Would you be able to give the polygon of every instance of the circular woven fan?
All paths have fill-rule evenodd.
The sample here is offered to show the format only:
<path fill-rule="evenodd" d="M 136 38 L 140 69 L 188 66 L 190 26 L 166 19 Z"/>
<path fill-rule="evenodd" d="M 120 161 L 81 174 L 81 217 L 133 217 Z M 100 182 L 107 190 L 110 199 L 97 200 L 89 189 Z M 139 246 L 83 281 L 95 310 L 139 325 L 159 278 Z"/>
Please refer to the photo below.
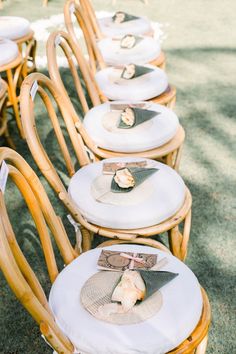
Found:
<path fill-rule="evenodd" d="M 99 311 L 99 307 L 103 305 L 111 303 L 111 299 L 113 291 L 123 273 L 121 272 L 104 271 L 100 271 L 88 279 L 81 290 L 80 299 L 81 297 L 81 302 L 85 309 L 98 319 L 107 322 L 118 325 L 124 325 L 135 324 L 146 320 L 155 315 L 160 309 L 162 305 L 162 296 L 159 290 L 155 293 L 147 299 L 135 305 L 131 310 L 126 313 L 113 313 L 106 317 L 102 316 Z"/>

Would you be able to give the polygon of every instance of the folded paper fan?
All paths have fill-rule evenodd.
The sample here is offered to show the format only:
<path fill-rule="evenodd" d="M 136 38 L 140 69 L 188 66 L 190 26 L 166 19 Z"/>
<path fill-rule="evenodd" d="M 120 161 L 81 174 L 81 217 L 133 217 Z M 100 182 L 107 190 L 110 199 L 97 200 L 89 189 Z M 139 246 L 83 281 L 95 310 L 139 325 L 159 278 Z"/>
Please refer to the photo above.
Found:
<path fill-rule="evenodd" d="M 147 121 L 160 114 L 160 112 L 138 108 L 128 107 L 124 109 L 124 110 L 121 114 L 120 120 L 118 124 L 118 128 L 123 129 L 127 129 L 132 128 Z"/>
<path fill-rule="evenodd" d="M 112 180 L 111 185 L 111 191 L 115 193 L 118 193 L 129 192 L 135 187 L 136 187 L 142 183 L 148 178 L 159 170 L 160 169 L 154 168 L 123 168 L 117 170 Z"/>
<path fill-rule="evenodd" d="M 142 76 L 149 73 L 153 71 L 154 69 L 144 66 L 142 66 L 131 63 L 131 64 L 126 65 L 121 74 L 121 78 L 128 80 Z"/>
<path fill-rule="evenodd" d="M 120 11 L 117 11 L 112 18 L 112 21 L 117 24 L 120 24 L 125 22 L 139 19 L 139 17 Z"/>

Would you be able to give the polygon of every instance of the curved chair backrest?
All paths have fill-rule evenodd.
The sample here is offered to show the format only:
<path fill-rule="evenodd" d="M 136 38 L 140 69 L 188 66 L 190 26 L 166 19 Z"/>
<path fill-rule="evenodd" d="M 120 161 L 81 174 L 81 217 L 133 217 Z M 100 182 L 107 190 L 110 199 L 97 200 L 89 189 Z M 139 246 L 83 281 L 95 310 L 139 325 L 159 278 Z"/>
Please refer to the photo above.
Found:
<path fill-rule="evenodd" d="M 10 246 L 11 242 L 7 236 L 1 219 L 0 221 L 0 241 L 1 245 L 0 250 L 0 268 L 10 287 L 18 299 L 38 324 L 41 332 L 51 346 L 59 353 L 72 354 L 73 352 L 73 346 L 66 336 L 62 333 L 60 329 L 56 324 L 49 307 L 46 296 L 35 274 L 28 264 L 24 257 L 24 264 L 28 268 L 23 272 L 16 259 Z"/>
<path fill-rule="evenodd" d="M 68 0 L 64 6 L 64 16 L 66 28 L 72 39 L 75 43 L 79 44 L 77 35 L 76 35 L 72 18 L 73 13 L 74 14 L 81 29 L 83 33 L 85 42 L 86 44 L 89 57 L 90 67 L 94 75 L 98 69 L 99 70 L 105 68 L 107 66 L 97 44 L 96 32 L 95 32 L 88 15 L 86 9 L 88 5 L 84 5 L 84 2 L 80 1 L 81 2 L 74 0 Z"/>
<path fill-rule="evenodd" d="M 50 343 L 60 350 L 66 353 L 71 353 L 72 346 L 68 339 L 63 335 L 55 323 L 49 308 L 46 296 L 36 276 L 24 255 L 18 243 L 9 218 L 4 196 L 4 194 L 0 189 L 0 268 L 9 284 L 16 296 L 40 326 L 42 332 Z M 58 274 L 58 270 L 49 232 L 50 229 L 65 262 L 70 263 L 77 255 L 71 246 L 64 228 L 62 222 L 56 214 L 50 202 L 44 189 L 37 176 L 31 168 L 21 156 L 13 150 L 1 147 L 0 150 L 0 166 L 5 162 L 9 172 L 8 175 L 19 190 L 25 201 L 33 219 L 39 236 L 51 282 L 53 283 Z M 55 334 L 57 338 L 55 342 Z"/>
<path fill-rule="evenodd" d="M 41 183 L 39 179 L 27 162 L 16 152 L 10 148 L 0 147 L 0 164 L 1 166 L 4 160 L 8 164 L 9 176 L 21 193 L 34 220 L 41 242 L 49 275 L 52 282 L 54 281 L 58 273 L 57 267 L 49 233 L 48 228 L 50 229 L 65 263 L 68 264 L 75 258 L 76 254 L 69 241 L 65 230 L 60 218 L 56 214 Z M 4 200 L 4 194 L 0 192 L 1 196 L 0 201 L 1 206 L 0 211 L 0 216 L 4 225 L 7 235 L 11 241 L 11 246 L 16 257 L 19 261 L 19 267 L 25 263 L 21 259 L 21 255 L 16 245 L 16 240 L 8 216 Z"/>
<path fill-rule="evenodd" d="M 100 40 L 104 37 L 104 36 L 101 31 L 99 23 L 97 19 L 95 11 L 92 4 L 90 0 L 80 0 L 80 3 L 83 10 L 89 19 L 92 27 L 97 39 Z"/>
<path fill-rule="evenodd" d="M 68 93 L 64 85 L 64 80 L 62 79 L 58 62 L 58 47 L 61 48 L 68 65 L 74 85 L 75 89 L 73 92 L 75 91 L 83 109 L 84 113 L 88 113 L 89 107 L 82 85 L 82 80 L 79 76 L 78 69 L 80 69 L 81 74 L 90 98 L 92 102 L 93 106 L 101 104 L 101 101 L 98 87 L 85 59 L 83 54 L 80 48 L 70 37 L 70 35 L 65 32 L 61 31 L 57 31 L 50 34 L 47 43 L 47 56 L 49 73 L 52 80 L 68 102 L 69 105 L 71 105 L 71 101 L 68 95 Z"/>
<path fill-rule="evenodd" d="M 76 126 L 80 125 L 83 132 L 82 124 L 74 121 L 70 109 L 67 108 L 67 103 L 50 79 L 44 75 L 39 73 L 33 73 L 24 79 L 21 89 L 20 100 L 20 104 L 22 124 L 28 146 L 37 165 L 44 176 L 75 220 L 86 227 L 88 225 L 86 221 L 81 215 L 69 195 L 64 185 L 46 151 L 40 139 L 37 129 L 35 119 L 35 105 L 31 94 L 32 88 L 36 85 L 38 94 L 41 98 L 44 104 L 51 122 L 63 157 L 66 165 L 69 177 L 75 173 L 74 166 L 64 137 L 62 131 L 59 120 L 47 91 L 51 94 L 62 117 L 65 123 L 66 128 L 76 156 L 81 166 L 84 166 L 90 163 L 90 161 L 81 136 L 76 130 Z"/>

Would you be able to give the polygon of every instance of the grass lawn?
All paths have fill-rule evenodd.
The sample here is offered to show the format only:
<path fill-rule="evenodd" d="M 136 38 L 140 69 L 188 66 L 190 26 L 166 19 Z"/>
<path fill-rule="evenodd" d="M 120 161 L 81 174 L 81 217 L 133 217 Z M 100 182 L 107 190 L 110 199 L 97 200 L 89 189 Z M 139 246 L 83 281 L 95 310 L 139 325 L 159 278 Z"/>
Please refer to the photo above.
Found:
<path fill-rule="evenodd" d="M 117 5 L 113 7 L 110 0 L 94 0 L 96 9 L 110 11 L 118 9 L 149 16 L 152 20 L 160 23 L 163 41 L 163 49 L 167 56 L 167 71 L 171 83 L 177 87 L 177 100 L 176 111 L 187 134 L 180 172 L 193 195 L 193 211 L 191 236 L 188 255 L 186 263 L 194 271 L 202 285 L 207 291 L 212 307 L 212 321 L 207 354 L 236 354 L 235 335 L 236 328 L 235 319 L 235 265 L 236 195 L 235 191 L 236 181 L 236 91 L 234 86 L 236 77 L 236 39 L 235 24 L 236 2 L 231 0 L 149 0 L 149 6 L 145 6 L 141 0 L 117 0 Z M 52 352 L 40 337 L 38 327 L 14 297 L 1 273 L 0 275 L 0 354 L 14 353 L 21 354 L 44 354 Z M 18 240 L 48 294 L 50 288 L 37 235 L 25 206 L 17 190 L 9 180 L 6 196 Z M 48 25 L 47 32 L 61 25 L 61 16 L 50 17 L 61 14 L 64 0 L 50 0 L 48 8 L 41 8 L 41 0 L 6 0 L 0 15 L 17 15 L 27 17 L 31 22 L 51 18 L 52 25 Z M 41 135 L 49 152 L 55 150 L 50 127 L 42 108 L 38 103 L 37 116 Z M 14 120 L 10 120 L 10 130 L 18 150 L 40 175 L 33 162 L 25 142 L 19 139 Z M 59 205 L 55 196 L 41 176 L 53 204 L 65 222 L 68 231 L 73 237 L 73 231 L 66 221 L 66 211 Z M 45 41 L 48 33 L 40 32 L 38 54 L 42 59 L 45 54 Z M 64 177 L 62 164 L 54 152 L 54 160 Z M 78 317 L 78 325 L 82 325 Z"/>

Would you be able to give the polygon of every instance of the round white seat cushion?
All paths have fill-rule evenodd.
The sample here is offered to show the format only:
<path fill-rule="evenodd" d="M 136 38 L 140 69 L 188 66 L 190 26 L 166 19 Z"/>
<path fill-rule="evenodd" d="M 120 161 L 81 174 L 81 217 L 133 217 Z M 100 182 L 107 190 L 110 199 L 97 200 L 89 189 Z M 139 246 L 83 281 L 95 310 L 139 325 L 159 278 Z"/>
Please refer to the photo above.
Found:
<path fill-rule="evenodd" d="M 168 85 L 168 81 L 166 73 L 161 69 L 151 65 L 144 65 L 153 69 L 153 71 L 139 77 L 132 79 L 128 80 L 124 79 L 120 79 L 121 74 L 124 69 L 119 69 L 111 67 L 106 68 L 101 70 L 97 72 L 95 76 L 97 83 L 101 90 L 108 99 L 113 100 L 122 100 L 139 101 L 151 99 L 160 95 L 167 89 Z"/>
<path fill-rule="evenodd" d="M 18 56 L 19 52 L 18 47 L 16 43 L 10 40 L 4 38 L 0 38 L 0 66 L 6 65 L 14 60 Z"/>
<path fill-rule="evenodd" d="M 142 35 L 148 33 L 152 31 L 151 23 L 150 22 L 147 18 L 143 17 L 130 21 L 122 22 L 124 23 L 118 24 L 114 23 L 112 19 L 112 16 L 108 16 L 100 19 L 98 19 L 101 31 L 105 36 L 110 37 L 115 37 L 122 36 L 126 34 Z"/>
<path fill-rule="evenodd" d="M 178 118 L 174 112 L 162 105 L 150 103 L 148 103 L 148 109 L 161 113 L 156 116 L 156 117 L 133 128 L 127 129 L 116 129 L 113 131 L 109 131 L 103 122 L 105 115 L 109 114 L 110 110 L 110 103 L 105 103 L 91 109 L 86 115 L 83 122 L 85 129 L 96 145 L 104 149 L 117 152 L 123 152 L 127 153 L 145 151 L 153 149 L 163 145 L 173 138 L 178 130 L 179 124 Z M 124 102 L 119 101 L 119 103 L 126 104 L 130 104 L 130 102 Z"/>
<path fill-rule="evenodd" d="M 120 40 L 110 38 L 106 38 L 99 41 L 98 44 L 100 50 L 106 63 L 109 65 L 125 65 L 130 63 L 141 64 L 145 64 L 154 60 L 160 55 L 161 51 L 160 45 L 157 41 L 150 37 L 146 36 L 131 49 L 120 48 Z"/>
<path fill-rule="evenodd" d="M 26 19 L 21 17 L 9 16 L 0 16 L 0 37 L 4 37 L 13 40 L 20 38 L 28 34 L 30 30 L 30 22 Z"/>
<path fill-rule="evenodd" d="M 96 249 L 86 252 L 81 255 L 65 268 L 57 277 L 52 287 L 49 298 L 49 304 L 57 323 L 61 329 L 69 338 L 75 347 L 75 353 L 88 354 L 163 354 L 171 350 L 176 347 L 192 333 L 199 321 L 202 310 L 202 297 L 199 284 L 197 279 L 190 269 L 182 262 L 175 257 L 171 255 L 150 247 L 134 245 L 116 245 L 104 248 L 115 251 L 128 252 L 138 252 L 154 254 L 158 254 L 158 261 L 165 257 L 168 259 L 168 263 L 161 270 L 173 272 L 179 274 L 176 278 L 161 289 L 163 304 L 160 310 L 154 316 L 147 320 L 133 325 L 115 325 L 99 320 L 94 317 L 83 308 L 80 302 L 80 293 L 81 289 L 88 278 L 97 273 L 97 261 L 100 255 L 101 249 Z"/>
<path fill-rule="evenodd" d="M 182 179 L 175 170 L 164 164 L 151 160 L 140 158 L 128 158 L 116 158 L 108 159 L 95 163 L 86 166 L 77 171 L 71 179 L 69 185 L 69 194 L 76 204 L 82 215 L 91 223 L 104 227 L 120 229 L 131 229 L 147 227 L 158 224 L 172 216 L 178 211 L 183 204 L 185 199 L 186 189 L 185 185 Z M 117 205 L 99 202 L 91 195 L 91 187 L 97 177 L 102 176 L 103 162 L 121 162 L 146 161 L 154 167 L 160 170 L 148 178 L 153 193 L 146 193 L 141 201 L 139 199 L 138 203 L 126 205 Z"/>

